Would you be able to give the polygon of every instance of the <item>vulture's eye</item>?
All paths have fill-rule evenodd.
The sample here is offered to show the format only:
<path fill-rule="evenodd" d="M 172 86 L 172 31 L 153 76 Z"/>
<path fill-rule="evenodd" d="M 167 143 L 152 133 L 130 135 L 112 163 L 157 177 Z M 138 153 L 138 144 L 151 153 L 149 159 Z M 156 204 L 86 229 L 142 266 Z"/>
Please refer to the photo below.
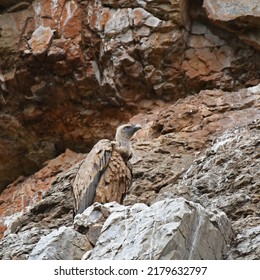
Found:
<path fill-rule="evenodd" d="M 125 125 L 124 130 L 126 130 L 126 131 L 132 128 L 132 126 L 126 126 Z"/>

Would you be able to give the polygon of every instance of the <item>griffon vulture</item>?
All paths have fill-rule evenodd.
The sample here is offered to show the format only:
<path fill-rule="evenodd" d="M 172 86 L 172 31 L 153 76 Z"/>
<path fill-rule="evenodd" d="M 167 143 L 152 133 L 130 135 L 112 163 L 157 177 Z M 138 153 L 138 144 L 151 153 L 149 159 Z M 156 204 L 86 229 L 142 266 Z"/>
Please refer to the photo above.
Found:
<path fill-rule="evenodd" d="M 124 196 L 132 182 L 132 167 L 129 161 L 132 155 L 131 138 L 137 130 L 141 129 L 140 125 L 125 124 L 118 127 L 116 132 L 115 141 L 111 141 L 107 139 L 100 140 L 92 149 L 80 166 L 73 183 L 73 190 L 75 202 L 74 211 L 75 214 L 82 213 L 84 210 L 95 202 L 105 203 L 107 202 L 116 201 L 121 204 Z"/>

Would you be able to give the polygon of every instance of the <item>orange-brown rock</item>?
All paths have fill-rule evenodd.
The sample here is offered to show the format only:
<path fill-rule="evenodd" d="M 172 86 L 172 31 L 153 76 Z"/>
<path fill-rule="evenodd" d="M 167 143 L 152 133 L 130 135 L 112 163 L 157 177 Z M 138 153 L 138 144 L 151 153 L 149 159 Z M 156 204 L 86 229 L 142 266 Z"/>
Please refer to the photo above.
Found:
<path fill-rule="evenodd" d="M 9 221 L 9 217 L 15 214 L 25 212 L 33 206 L 38 202 L 41 201 L 43 196 L 48 190 L 54 181 L 61 172 L 65 172 L 68 168 L 75 164 L 79 161 L 83 159 L 84 155 L 82 154 L 77 154 L 67 149 L 63 154 L 54 159 L 49 161 L 44 168 L 37 172 L 33 175 L 27 178 L 23 177 L 19 177 L 15 182 L 7 186 L 0 196 L 0 231 L 2 235 L 5 229 L 6 231 L 6 222 L 8 226 Z"/>
<path fill-rule="evenodd" d="M 159 99 L 165 101 L 173 101 L 185 96 L 196 93 L 203 89 L 219 89 L 231 91 L 246 86 L 256 85 L 259 81 L 258 63 L 259 57 L 256 45 L 248 34 L 253 34 L 258 11 L 250 12 L 247 33 L 231 30 L 226 25 L 233 22 L 231 18 L 227 21 L 219 20 L 224 14 L 219 0 L 215 5 L 210 5 L 210 1 L 204 1 L 205 13 L 201 1 L 145 1 L 69 1 L 61 0 L 9 1 L 1 0 L 0 5 L 0 24 L 1 28 L 0 45 L 0 124 L 1 128 L 0 145 L 0 190 L 21 175 L 27 176 L 42 167 L 43 162 L 54 157 L 68 148 L 82 152 L 89 150 L 97 139 L 113 137 L 113 131 L 121 123 L 125 122 L 138 112 L 143 112 L 148 109 L 141 106 L 143 100 Z M 235 19 L 236 25 L 244 24 L 243 18 L 238 15 Z M 245 10 L 245 5 L 240 4 L 239 14 Z M 11 133 L 10 125 L 16 129 Z M 250 50 L 245 44 L 253 45 Z M 249 1 L 252 8 L 254 1 Z M 242 40 L 246 35 L 248 40 Z"/>
<path fill-rule="evenodd" d="M 1 240 L 3 236 L 5 231 L 7 230 L 7 226 L 5 225 L 0 225 L 0 240 Z"/>
<path fill-rule="evenodd" d="M 38 56 L 42 54 L 46 53 L 51 44 L 51 42 L 53 38 L 53 32 L 50 27 L 39 26 L 34 32 L 33 31 L 32 37 L 28 42 L 31 50 L 34 56 Z"/>

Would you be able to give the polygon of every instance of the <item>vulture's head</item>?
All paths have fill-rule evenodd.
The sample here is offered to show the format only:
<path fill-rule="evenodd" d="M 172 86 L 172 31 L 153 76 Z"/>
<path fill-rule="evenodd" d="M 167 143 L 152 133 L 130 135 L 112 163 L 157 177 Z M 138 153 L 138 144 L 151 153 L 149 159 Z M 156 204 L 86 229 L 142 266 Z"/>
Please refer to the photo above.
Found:
<path fill-rule="evenodd" d="M 125 124 L 118 127 L 116 133 L 116 141 L 119 143 L 123 141 L 121 140 L 129 140 L 129 142 L 132 136 L 133 136 L 135 132 L 142 128 L 141 125 L 137 124 L 136 125 L 132 124 Z"/>

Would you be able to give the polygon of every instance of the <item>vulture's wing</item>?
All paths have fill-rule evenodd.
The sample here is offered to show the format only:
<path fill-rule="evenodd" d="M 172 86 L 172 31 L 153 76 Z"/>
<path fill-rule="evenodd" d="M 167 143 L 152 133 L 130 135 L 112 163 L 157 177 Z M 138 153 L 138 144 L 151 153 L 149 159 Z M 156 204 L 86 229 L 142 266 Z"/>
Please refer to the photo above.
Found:
<path fill-rule="evenodd" d="M 132 182 L 132 167 L 130 162 L 125 162 L 122 157 L 117 151 L 117 150 L 113 148 L 111 157 L 108 163 L 106 168 L 101 176 L 96 190 L 95 201 L 103 203 L 114 201 L 121 203 L 123 202 L 123 199 L 130 186 Z"/>
<path fill-rule="evenodd" d="M 88 207 L 93 203 L 95 197 L 96 189 L 100 182 L 100 178 L 104 172 L 110 160 L 112 153 L 112 146 L 111 141 L 107 139 L 103 139 L 98 142 L 89 153 L 85 159 L 80 166 L 75 178 L 73 185 L 73 190 L 75 202 L 75 214 L 81 213 Z"/>

